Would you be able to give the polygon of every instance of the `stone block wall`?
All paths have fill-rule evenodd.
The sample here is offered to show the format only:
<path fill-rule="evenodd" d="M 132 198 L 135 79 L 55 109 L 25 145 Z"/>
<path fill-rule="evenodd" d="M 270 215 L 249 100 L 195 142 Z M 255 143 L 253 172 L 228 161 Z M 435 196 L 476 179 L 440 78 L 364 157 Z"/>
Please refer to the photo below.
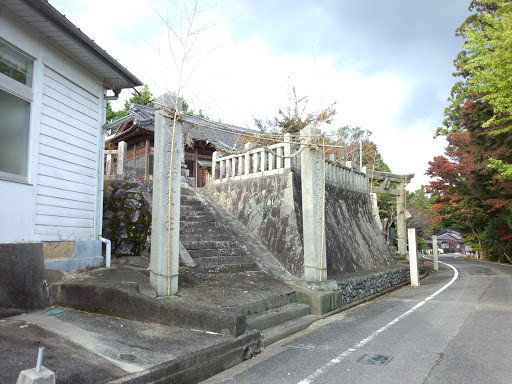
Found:
<path fill-rule="evenodd" d="M 410 280 L 410 276 L 409 267 L 397 267 L 397 268 L 369 275 L 344 279 L 338 282 L 338 289 L 341 293 L 342 299 L 342 305 L 348 304 L 355 301 L 360 300 L 398 284 Z"/>
<path fill-rule="evenodd" d="M 376 225 L 372 214 L 370 196 L 366 193 L 351 191 L 340 187 L 327 184 L 326 188 L 325 217 L 328 277 L 331 277 L 353 272 L 369 270 L 394 264 L 394 260 L 382 234 Z"/>
<path fill-rule="evenodd" d="M 290 170 L 286 170 L 281 174 L 263 177 L 251 178 L 243 180 L 218 183 L 209 183 L 204 189 L 207 195 L 228 212 L 235 217 L 250 231 L 263 242 L 266 247 L 289 272 L 300 278 L 303 274 L 302 210 L 302 203 L 300 193 L 300 177 Z"/>
<path fill-rule="evenodd" d="M 288 170 L 282 174 L 241 180 L 207 184 L 205 191 L 214 201 L 222 206 L 265 244 L 267 248 L 286 269 L 295 276 L 303 278 L 304 270 L 303 266 L 302 207 L 301 176 L 293 170 Z M 326 189 L 325 216 L 327 265 L 329 279 L 348 273 L 374 269 L 394 264 L 393 258 L 382 235 L 376 225 L 372 215 L 370 198 L 367 193 L 358 192 L 327 184 Z"/>
<path fill-rule="evenodd" d="M 111 240 L 112 248 L 112 253 L 119 256 L 129 256 L 148 255 L 150 249 L 151 217 L 152 182 L 147 182 L 134 179 L 130 179 L 122 181 L 108 181 L 104 191 L 103 212 L 103 237 Z"/>

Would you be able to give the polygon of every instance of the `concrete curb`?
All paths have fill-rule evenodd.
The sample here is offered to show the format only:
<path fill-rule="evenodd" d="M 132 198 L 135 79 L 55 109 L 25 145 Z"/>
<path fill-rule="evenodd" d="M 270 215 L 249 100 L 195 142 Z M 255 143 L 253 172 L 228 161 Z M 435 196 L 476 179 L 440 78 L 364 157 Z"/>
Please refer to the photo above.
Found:
<path fill-rule="evenodd" d="M 183 383 L 190 384 L 197 383 L 232 367 L 250 358 L 261 351 L 262 347 L 262 337 L 260 332 L 256 331 L 252 331 L 232 340 L 221 343 L 204 349 L 200 351 L 160 365 L 147 370 L 118 379 L 109 382 L 109 384 L 158 384 L 169 383 L 178 384 Z"/>

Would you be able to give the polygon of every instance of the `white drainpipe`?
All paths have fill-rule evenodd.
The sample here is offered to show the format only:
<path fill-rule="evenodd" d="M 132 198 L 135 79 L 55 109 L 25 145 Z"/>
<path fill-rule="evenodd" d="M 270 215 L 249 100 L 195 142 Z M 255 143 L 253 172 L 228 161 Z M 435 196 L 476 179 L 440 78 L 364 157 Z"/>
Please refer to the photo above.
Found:
<path fill-rule="evenodd" d="M 105 264 L 106 268 L 110 268 L 111 264 L 111 241 L 100 236 L 99 239 L 102 243 L 106 244 L 106 255 Z"/>
<path fill-rule="evenodd" d="M 111 241 L 102 237 L 102 225 L 103 203 L 104 170 L 104 155 L 105 137 L 105 133 L 104 126 L 100 126 L 99 143 L 99 164 L 98 171 L 99 169 L 98 180 L 99 186 L 98 190 L 97 213 L 96 211 L 97 219 L 97 230 L 98 238 L 102 243 L 106 244 L 106 249 L 105 266 L 110 269 L 111 263 Z M 102 121 L 105 121 L 106 109 L 106 97 L 105 95 L 102 102 L 105 106 L 102 110 Z"/>

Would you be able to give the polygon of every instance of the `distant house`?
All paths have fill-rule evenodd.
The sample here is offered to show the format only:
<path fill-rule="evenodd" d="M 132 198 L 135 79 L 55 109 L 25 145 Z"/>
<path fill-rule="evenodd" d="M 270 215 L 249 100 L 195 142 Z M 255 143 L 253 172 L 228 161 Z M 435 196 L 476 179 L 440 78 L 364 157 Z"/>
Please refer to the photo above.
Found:
<path fill-rule="evenodd" d="M 27 244 L 44 253 L 45 264 L 53 268 L 73 269 L 102 263 L 101 247 L 104 132 L 102 128 L 106 111 L 107 90 L 113 91 L 115 96 L 123 89 L 143 85 L 140 81 L 45 0 L 0 0 L 0 236 L 0 256 L 3 256 L 1 244 L 8 245 L 11 251 L 14 245 L 21 244 L 27 250 Z"/>
<path fill-rule="evenodd" d="M 185 145 L 185 161 L 190 177 L 194 179 L 195 187 L 203 187 L 211 177 L 212 154 L 216 151 L 226 154 L 242 150 L 244 141 L 243 133 L 254 133 L 254 131 L 236 126 L 212 122 L 192 115 L 183 114 L 179 117 L 183 125 L 183 129 Z M 134 172 L 135 176 L 142 180 L 152 180 L 153 173 L 154 140 L 155 118 L 155 108 L 132 104 L 125 118 L 119 119 L 120 126 L 116 133 L 106 138 L 106 148 L 116 149 L 119 142 L 123 141 L 127 143 L 126 170 Z"/>
<path fill-rule="evenodd" d="M 448 229 L 443 229 L 438 233 L 437 238 L 437 247 L 445 253 L 465 253 L 467 249 L 463 246 L 463 238 L 461 234 L 457 231 Z M 430 237 L 425 240 L 427 250 L 432 250 L 432 237 Z"/>

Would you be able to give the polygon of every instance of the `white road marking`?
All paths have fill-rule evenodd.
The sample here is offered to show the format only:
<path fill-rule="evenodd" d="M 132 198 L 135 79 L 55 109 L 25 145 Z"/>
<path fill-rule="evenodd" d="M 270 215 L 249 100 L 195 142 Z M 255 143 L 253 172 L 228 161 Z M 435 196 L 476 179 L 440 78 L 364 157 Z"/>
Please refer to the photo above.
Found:
<path fill-rule="evenodd" d="M 300 381 L 298 384 L 310 384 L 323 373 L 328 369 L 339 363 L 372 340 L 377 336 L 388 329 L 392 326 L 411 314 L 430 300 L 431 300 L 446 289 L 453 284 L 458 277 L 458 271 L 456 268 L 449 264 L 439 261 L 439 263 L 447 265 L 454 270 L 454 274 L 451 280 L 444 286 L 421 302 L 417 304 L 409 310 L 396 318 L 361 341 L 337 356 L 311 374 L 305 379 Z"/>

